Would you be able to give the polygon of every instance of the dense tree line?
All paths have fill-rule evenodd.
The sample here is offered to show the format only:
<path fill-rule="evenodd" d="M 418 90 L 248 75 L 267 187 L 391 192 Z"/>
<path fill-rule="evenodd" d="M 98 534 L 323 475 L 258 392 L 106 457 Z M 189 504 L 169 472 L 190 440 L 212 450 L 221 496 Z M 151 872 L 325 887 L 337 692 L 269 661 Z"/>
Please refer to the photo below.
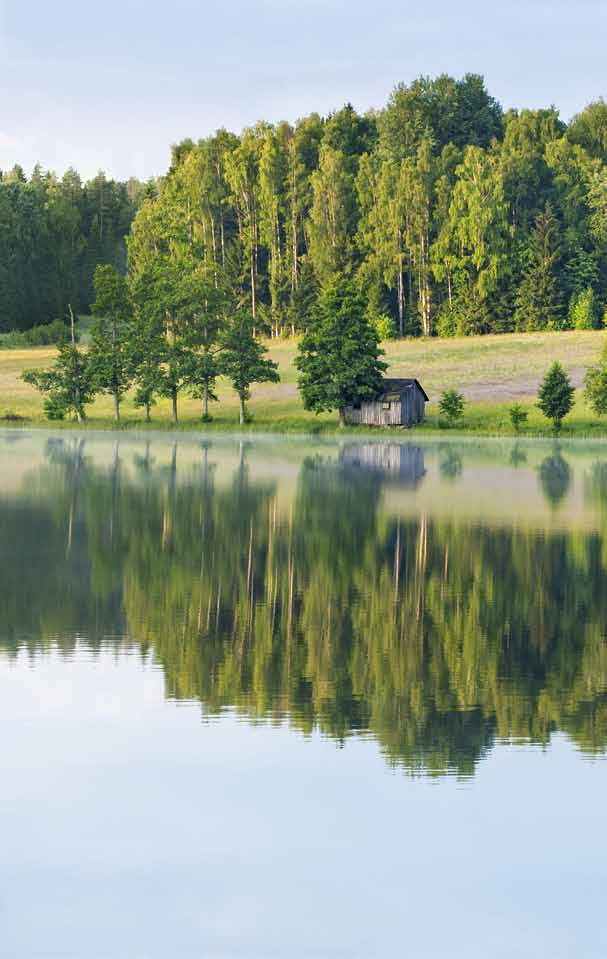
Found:
<path fill-rule="evenodd" d="M 102 172 L 85 184 L 74 170 L 69 169 L 61 179 L 37 166 L 29 179 L 18 165 L 9 172 L 0 172 L 0 331 L 24 330 L 58 319 L 66 320 L 69 304 L 75 313 L 88 312 L 93 298 L 93 275 L 98 263 L 109 263 L 124 272 L 126 268 L 126 236 L 142 196 L 151 189 L 135 180 L 120 182 L 108 180 Z"/>
<path fill-rule="evenodd" d="M 61 179 L 36 168 L 28 181 L 19 167 L 0 176 L 0 329 L 24 328 L 62 316 L 70 302 L 76 312 L 88 309 L 93 300 L 92 278 L 98 262 L 127 270 L 124 238 L 128 233 L 128 263 L 132 282 L 141 284 L 160 272 L 181 274 L 204 267 L 253 317 L 255 330 L 275 335 L 305 331 L 317 295 L 338 272 L 355 281 L 364 300 L 366 314 L 383 336 L 481 333 L 517 330 L 587 328 L 603 325 L 607 288 L 607 103 L 597 100 L 566 125 L 554 108 L 505 112 L 476 74 L 457 80 L 445 75 L 396 86 L 383 109 L 360 116 L 350 104 L 325 118 L 314 113 L 294 123 L 260 123 L 237 135 L 224 130 L 197 142 L 187 139 L 173 147 L 171 169 L 155 185 L 109 181 L 101 174 L 85 185 L 72 169 Z"/>
<path fill-rule="evenodd" d="M 173 147 L 172 163 L 156 194 L 145 199 L 135 219 L 128 242 L 130 267 L 134 278 L 146 273 L 152 264 L 171 263 L 183 271 L 204 262 L 251 311 L 257 328 L 272 335 L 304 331 L 318 292 L 339 272 L 355 280 L 364 299 L 367 316 L 383 335 L 441 335 L 602 326 L 607 287 L 607 104 L 597 100 L 566 126 L 554 108 L 504 112 L 477 75 L 467 75 L 459 81 L 446 76 L 397 85 L 383 110 L 361 116 L 349 105 L 324 119 L 314 113 L 293 125 L 260 123 L 237 136 L 224 130 L 196 143 L 189 139 Z"/>

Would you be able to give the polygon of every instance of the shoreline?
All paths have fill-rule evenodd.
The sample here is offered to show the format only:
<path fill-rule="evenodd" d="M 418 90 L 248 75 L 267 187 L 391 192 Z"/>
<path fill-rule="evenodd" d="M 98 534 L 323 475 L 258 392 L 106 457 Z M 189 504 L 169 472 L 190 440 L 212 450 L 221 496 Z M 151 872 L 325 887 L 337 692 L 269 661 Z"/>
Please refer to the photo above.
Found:
<path fill-rule="evenodd" d="M 72 421 L 6 420 L 0 418 L 0 432 L 14 432 L 107 434 L 114 433 L 129 436 L 197 436 L 203 438 L 224 435 L 250 437 L 280 437 L 310 440 L 335 440 L 351 438 L 399 442 L 470 439 L 478 440 L 539 441 L 575 441 L 607 443 L 607 421 L 590 430 L 577 427 L 563 427 L 558 434 L 551 430 L 522 430 L 517 433 L 511 428 L 494 430 L 467 427 L 457 428 L 444 428 L 431 423 L 419 428 L 343 427 L 323 424 L 311 429 L 300 423 L 272 425 L 266 421 L 246 424 L 223 422 L 200 424 L 190 421 L 176 424 L 160 421 L 148 423 L 129 420 L 120 424 L 95 418 L 82 423 Z"/>

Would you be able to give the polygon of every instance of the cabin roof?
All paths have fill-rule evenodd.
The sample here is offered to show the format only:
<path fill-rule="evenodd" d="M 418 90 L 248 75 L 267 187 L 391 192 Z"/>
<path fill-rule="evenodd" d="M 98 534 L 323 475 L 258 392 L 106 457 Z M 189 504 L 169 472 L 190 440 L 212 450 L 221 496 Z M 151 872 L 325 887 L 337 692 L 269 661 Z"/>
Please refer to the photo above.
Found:
<path fill-rule="evenodd" d="M 429 401 L 429 398 L 420 383 L 416 378 L 384 378 L 381 391 L 376 399 L 381 400 L 387 393 L 400 392 L 415 385 L 418 387 L 424 397 L 425 401 Z"/>

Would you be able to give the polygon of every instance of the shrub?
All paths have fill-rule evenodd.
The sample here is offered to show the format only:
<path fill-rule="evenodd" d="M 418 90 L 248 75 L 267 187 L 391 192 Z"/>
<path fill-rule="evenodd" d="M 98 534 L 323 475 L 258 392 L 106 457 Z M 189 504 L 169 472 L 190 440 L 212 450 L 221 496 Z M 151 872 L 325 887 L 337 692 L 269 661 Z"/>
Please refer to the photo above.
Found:
<path fill-rule="evenodd" d="M 36 326 L 28 330 L 20 331 L 16 330 L 0 334 L 0 349 L 19 349 L 40 346 L 60 345 L 68 340 L 70 333 L 69 329 L 62 320 L 57 319 L 48 324 Z"/>
<path fill-rule="evenodd" d="M 528 418 L 528 411 L 524 409 L 521 405 L 517 403 L 510 407 L 509 412 L 511 422 L 514 429 L 515 433 L 519 433 L 524 425 L 526 425 Z"/>
<path fill-rule="evenodd" d="M 454 390 L 448 390 L 443 393 L 439 402 L 439 411 L 440 415 L 439 422 L 439 426 L 450 428 L 456 427 L 460 423 L 463 416 L 465 402 L 463 395 Z"/>
<path fill-rule="evenodd" d="M 394 320 L 388 315 L 376 315 L 371 318 L 371 324 L 374 326 L 380 341 L 384 341 L 395 336 L 395 327 Z"/>
<path fill-rule="evenodd" d="M 569 323 L 572 328 L 579 330 L 588 330 L 598 328 L 600 321 L 599 314 L 594 291 L 590 286 L 571 298 L 569 312 Z"/>
<path fill-rule="evenodd" d="M 598 364 L 589 368 L 586 373 L 584 382 L 585 386 L 584 397 L 586 401 L 596 414 L 600 416 L 607 413 L 607 343 L 606 343 L 600 356 Z"/>

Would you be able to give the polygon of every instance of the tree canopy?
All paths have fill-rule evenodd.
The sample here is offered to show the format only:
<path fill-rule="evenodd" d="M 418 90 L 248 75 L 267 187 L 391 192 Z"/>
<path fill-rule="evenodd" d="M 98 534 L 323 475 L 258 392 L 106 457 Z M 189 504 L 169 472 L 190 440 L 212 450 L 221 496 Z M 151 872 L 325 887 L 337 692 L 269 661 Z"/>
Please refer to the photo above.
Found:
<path fill-rule="evenodd" d="M 391 335 L 446 335 L 602 325 L 607 299 L 607 104 L 598 99 L 566 124 L 555 108 L 504 112 L 479 75 L 469 73 L 459 79 L 444 75 L 396 85 L 383 108 L 361 115 L 350 103 L 324 118 L 315 112 L 295 122 L 261 122 L 236 134 L 223 129 L 202 139 L 188 138 L 172 146 L 169 171 L 151 184 L 114 182 L 101 174 L 85 184 L 73 169 L 60 178 L 37 167 L 29 177 L 18 167 L 0 175 L 0 329 L 23 329 L 66 315 L 69 303 L 77 313 L 88 310 L 94 298 L 93 279 L 96 264 L 110 264 L 123 273 L 127 268 L 134 278 L 169 259 L 182 273 L 203 264 L 236 302 L 247 304 L 258 331 L 274 336 L 305 331 L 318 294 L 337 271 L 353 279 L 362 293 L 366 314 Z"/>

